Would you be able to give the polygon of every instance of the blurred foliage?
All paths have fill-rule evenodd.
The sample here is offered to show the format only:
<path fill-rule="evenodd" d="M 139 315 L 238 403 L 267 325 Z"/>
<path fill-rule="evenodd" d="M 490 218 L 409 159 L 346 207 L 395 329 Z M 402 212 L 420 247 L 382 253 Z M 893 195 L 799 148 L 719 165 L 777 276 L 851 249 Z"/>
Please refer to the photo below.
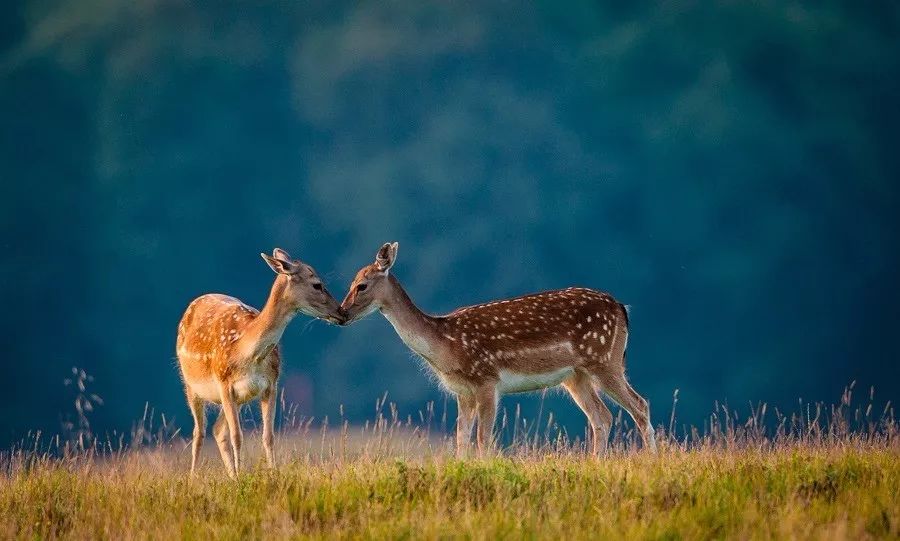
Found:
<path fill-rule="evenodd" d="M 259 306 L 273 277 L 256 254 L 278 244 L 316 267 L 337 297 L 383 241 L 401 241 L 396 273 L 422 308 L 438 312 L 484 300 L 575 284 L 607 290 L 634 308 L 629 373 L 637 389 L 654 404 L 655 420 L 664 422 L 673 388 L 681 388 L 679 415 L 692 423 L 718 398 L 738 404 L 833 398 L 849 380 L 876 386 L 884 399 L 898 398 L 897 286 L 900 60 L 900 9 L 895 2 L 635 2 L 629 3 L 233 2 L 46 0 L 0 6 L 0 302 L 4 308 L 0 340 L 10 383 L 0 417 L 0 440 L 33 428 L 58 429 L 60 412 L 68 409 L 61 382 L 73 364 L 87 369 L 105 400 L 93 428 L 127 426 L 149 403 L 188 419 L 173 358 L 175 325 L 190 299 L 207 291 L 227 292 Z M 285 336 L 286 372 L 312 384 L 301 399 L 312 414 L 364 419 L 384 391 L 410 412 L 441 398 L 384 320 L 376 316 L 345 330 L 297 321 Z M 581 413 L 556 396 L 552 408 L 580 429 Z"/>

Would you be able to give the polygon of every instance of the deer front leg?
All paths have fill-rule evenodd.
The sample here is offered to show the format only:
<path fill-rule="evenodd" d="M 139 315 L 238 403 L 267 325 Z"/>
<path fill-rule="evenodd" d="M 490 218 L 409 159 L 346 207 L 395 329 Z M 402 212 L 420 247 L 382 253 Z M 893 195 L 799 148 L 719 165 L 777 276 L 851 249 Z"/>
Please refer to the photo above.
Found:
<path fill-rule="evenodd" d="M 234 399 L 233 390 L 230 386 L 223 386 L 221 390 L 222 413 L 225 418 L 229 432 L 233 458 L 233 476 L 236 477 L 240 469 L 240 461 L 242 442 L 242 435 L 239 417 L 239 407 Z"/>
<path fill-rule="evenodd" d="M 478 453 L 479 457 L 484 457 L 487 452 L 493 448 L 493 428 L 495 420 L 498 399 L 497 394 L 496 384 L 492 383 L 485 385 L 478 389 L 475 396 L 477 415 L 478 419 L 477 436 Z"/>
<path fill-rule="evenodd" d="M 457 394 L 458 411 L 456 433 L 457 457 L 462 459 L 467 453 L 471 438 L 472 430 L 475 419 L 476 401 L 474 395 L 469 395 Z"/>
<path fill-rule="evenodd" d="M 276 407 L 276 391 L 273 384 L 261 398 L 260 404 L 263 428 L 262 442 L 265 453 L 268 466 L 271 468 L 275 468 L 274 447 L 274 422 Z"/>

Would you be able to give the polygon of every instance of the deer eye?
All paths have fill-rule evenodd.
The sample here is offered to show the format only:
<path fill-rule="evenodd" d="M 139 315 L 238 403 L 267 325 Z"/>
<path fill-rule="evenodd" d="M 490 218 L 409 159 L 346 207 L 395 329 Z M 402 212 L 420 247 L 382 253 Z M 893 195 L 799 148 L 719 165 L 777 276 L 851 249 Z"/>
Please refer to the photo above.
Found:
<path fill-rule="evenodd" d="M 357 292 L 361 292 L 367 289 L 367 284 L 363 283 L 356 286 L 358 287 L 356 288 Z"/>
<path fill-rule="evenodd" d="M 321 291 L 322 289 L 322 284 L 320 283 L 314 283 L 312 286 L 314 290 Z"/>

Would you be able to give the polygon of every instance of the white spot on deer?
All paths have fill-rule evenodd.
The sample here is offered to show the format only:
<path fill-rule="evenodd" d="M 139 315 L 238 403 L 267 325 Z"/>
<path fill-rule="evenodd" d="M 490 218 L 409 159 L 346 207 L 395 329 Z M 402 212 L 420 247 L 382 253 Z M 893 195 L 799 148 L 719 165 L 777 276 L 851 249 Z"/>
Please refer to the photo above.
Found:
<path fill-rule="evenodd" d="M 600 342 L 601 344 L 605 344 L 606 340 L 605 336 L 600 336 Z"/>
<path fill-rule="evenodd" d="M 587 320 L 586 318 L 587 323 L 590 323 L 592 320 L 591 316 L 587 316 Z"/>

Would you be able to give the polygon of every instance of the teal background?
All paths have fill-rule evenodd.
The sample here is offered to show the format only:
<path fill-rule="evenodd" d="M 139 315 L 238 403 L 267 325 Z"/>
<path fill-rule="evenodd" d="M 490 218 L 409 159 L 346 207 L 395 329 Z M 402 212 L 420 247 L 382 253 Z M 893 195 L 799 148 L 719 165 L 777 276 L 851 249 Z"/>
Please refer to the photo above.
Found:
<path fill-rule="evenodd" d="M 128 429 L 148 403 L 177 424 L 190 423 L 174 361 L 175 327 L 189 300 L 205 292 L 227 292 L 259 307 L 265 299 L 273 276 L 257 254 L 279 245 L 316 268 L 337 297 L 384 241 L 401 242 L 395 273 L 419 305 L 432 312 L 533 291 L 578 285 L 609 291 L 633 308 L 628 372 L 635 387 L 651 401 L 654 422 L 667 424 L 673 391 L 680 388 L 679 419 L 699 425 L 718 399 L 743 412 L 759 400 L 791 411 L 799 400 L 836 402 L 844 385 L 855 379 L 865 394 L 874 385 L 878 403 L 898 398 L 898 208 L 900 96 L 900 10 L 896 2 L 225 2 L 66 0 L 3 3 L 0 12 L 0 350 L 6 377 L 0 409 L 0 441 L 13 441 L 33 428 L 54 432 L 72 410 L 73 390 L 62 383 L 76 365 L 96 377 L 90 387 L 106 401 L 91 417 L 97 433 Z M 373 419 L 375 402 L 386 391 L 405 417 L 444 397 L 378 314 L 345 330 L 300 318 L 284 335 L 286 396 L 306 415 Z M 552 393 L 546 405 L 575 433 L 583 432 L 583 417 L 563 394 Z M 541 398 L 533 396 L 504 400 L 533 412 Z"/>

